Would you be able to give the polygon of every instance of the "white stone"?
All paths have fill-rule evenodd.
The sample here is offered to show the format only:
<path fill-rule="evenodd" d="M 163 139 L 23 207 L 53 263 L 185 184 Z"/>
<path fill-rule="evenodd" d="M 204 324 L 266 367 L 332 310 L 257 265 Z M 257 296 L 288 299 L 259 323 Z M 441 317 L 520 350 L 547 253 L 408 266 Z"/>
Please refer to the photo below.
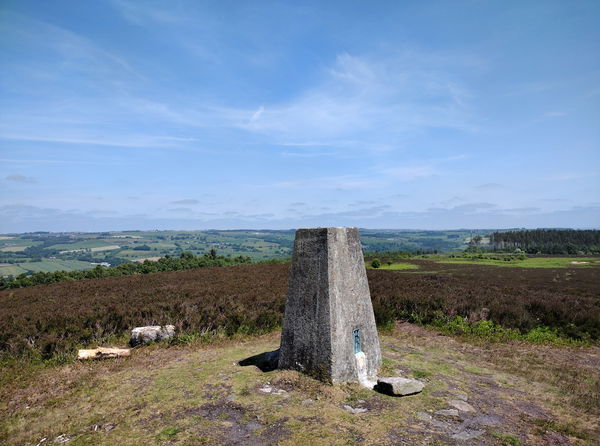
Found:
<path fill-rule="evenodd" d="M 398 377 L 387 377 L 385 378 L 378 378 L 376 387 L 378 391 L 383 393 L 400 396 L 410 395 L 421 392 L 425 385 L 420 381 L 413 379 Z"/>
<path fill-rule="evenodd" d="M 343 408 L 347 411 L 353 414 L 365 413 L 369 410 L 365 408 L 354 408 L 348 405 L 344 405 Z"/>
<path fill-rule="evenodd" d="M 155 342 L 174 337 L 175 333 L 175 329 L 174 325 L 167 325 L 163 326 L 151 326 L 137 327 L 132 330 L 130 344 L 134 346 L 150 342 Z"/>

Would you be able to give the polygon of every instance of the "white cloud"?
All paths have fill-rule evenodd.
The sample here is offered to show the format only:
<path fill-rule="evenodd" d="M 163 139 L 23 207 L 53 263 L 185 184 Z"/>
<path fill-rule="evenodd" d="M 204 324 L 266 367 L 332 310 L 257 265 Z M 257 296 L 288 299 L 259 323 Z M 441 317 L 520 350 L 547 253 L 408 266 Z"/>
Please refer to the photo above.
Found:
<path fill-rule="evenodd" d="M 255 122 L 259 120 L 264 111 L 264 107 L 262 106 L 260 106 L 257 110 L 252 116 L 250 120 L 251 122 Z"/>
<path fill-rule="evenodd" d="M 271 135 L 285 136 L 296 145 L 309 145 L 317 141 L 329 144 L 340 139 L 347 139 L 349 135 L 360 136 L 359 142 L 382 143 L 392 136 L 433 127 L 457 129 L 467 132 L 476 128 L 468 106 L 470 95 L 466 88 L 455 81 L 445 71 L 443 66 L 437 66 L 428 58 L 412 52 L 396 56 L 374 58 L 340 54 L 331 67 L 325 70 L 325 74 L 320 83 L 301 93 L 294 99 L 286 103 L 268 105 L 261 109 L 260 119 L 251 119 L 237 124 L 246 130 Z"/>

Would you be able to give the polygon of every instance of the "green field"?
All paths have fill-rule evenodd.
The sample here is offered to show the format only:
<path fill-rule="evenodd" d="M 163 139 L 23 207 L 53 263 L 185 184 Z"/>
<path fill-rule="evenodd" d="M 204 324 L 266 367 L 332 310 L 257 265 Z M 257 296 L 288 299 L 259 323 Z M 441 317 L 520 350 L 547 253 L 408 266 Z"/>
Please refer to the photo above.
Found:
<path fill-rule="evenodd" d="M 20 274 L 26 273 L 29 271 L 23 268 L 22 268 L 16 264 L 0 264 L 0 275 L 3 276 L 16 276 Z"/>
<path fill-rule="evenodd" d="M 378 269 L 385 270 L 412 270 L 419 269 L 419 266 L 415 264 L 406 262 L 395 262 L 390 265 L 386 264 L 382 264 Z M 367 268 L 370 269 L 375 269 L 371 266 L 370 262 L 367 262 Z"/>
<path fill-rule="evenodd" d="M 0 248 L 0 251 L 5 252 L 18 252 L 23 251 L 28 247 L 26 246 L 5 246 L 7 247 Z"/>
<path fill-rule="evenodd" d="M 464 264 L 485 265 L 505 267 L 538 268 L 556 268 L 589 267 L 600 267 L 600 258 L 596 257 L 538 257 L 526 258 L 522 260 L 518 259 L 514 259 L 509 261 L 492 259 L 486 258 L 482 259 L 472 258 L 460 258 L 434 257 L 430 259 L 438 263 L 457 264 Z"/>
<path fill-rule="evenodd" d="M 25 262 L 17 264 L 6 264 L 0 265 L 0 275 L 5 276 L 11 275 L 15 276 L 24 273 L 49 272 L 60 271 L 62 270 L 67 271 L 82 270 L 89 269 L 93 267 L 90 262 L 86 262 L 75 260 L 49 259 L 45 259 L 39 262 Z"/>

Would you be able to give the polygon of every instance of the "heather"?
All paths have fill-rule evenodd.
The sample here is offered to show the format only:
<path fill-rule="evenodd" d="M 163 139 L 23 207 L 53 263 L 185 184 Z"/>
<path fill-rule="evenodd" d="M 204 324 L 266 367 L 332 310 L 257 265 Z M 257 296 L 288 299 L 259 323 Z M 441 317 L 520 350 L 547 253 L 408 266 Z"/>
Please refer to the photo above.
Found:
<path fill-rule="evenodd" d="M 269 332 L 280 326 L 286 296 L 289 264 L 255 264 L 142 274 L 73 281 L 0 291 L 0 350 L 4 357 L 25 356 L 48 358 L 73 351 L 78 347 L 106 342 L 125 337 L 131 328 L 142 325 L 174 324 L 179 332 L 191 337 L 231 336 L 239 333 L 254 334 Z M 403 270 L 367 270 L 377 324 L 384 329 L 394 321 L 403 320 L 440 327 L 452 333 L 504 339 L 506 333 L 527 337 L 532 341 L 557 338 L 593 342 L 600 338 L 600 268 L 529 269 L 478 265 L 444 264 L 425 259 L 409 259 L 419 269 Z"/>

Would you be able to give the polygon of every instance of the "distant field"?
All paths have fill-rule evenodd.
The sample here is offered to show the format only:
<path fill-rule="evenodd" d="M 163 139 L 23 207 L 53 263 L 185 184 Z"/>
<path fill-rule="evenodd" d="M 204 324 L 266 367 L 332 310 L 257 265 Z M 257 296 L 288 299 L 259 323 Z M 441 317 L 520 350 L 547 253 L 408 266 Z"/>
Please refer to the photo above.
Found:
<path fill-rule="evenodd" d="M 246 256 L 255 261 L 277 258 L 291 258 L 295 233 L 294 230 L 205 230 L 201 231 L 142 231 L 83 233 L 35 233 L 0 236 L 0 264 L 7 263 L 23 267 L 0 268 L 0 275 L 5 275 L 40 270 L 40 265 L 30 264 L 31 259 L 95 262 L 105 262 L 115 265 L 123 262 L 145 257 L 179 256 L 184 252 L 190 252 L 196 255 L 203 255 L 214 249 L 219 255 L 231 257 Z M 360 229 L 361 241 L 364 252 L 404 251 L 447 252 L 461 251 L 467 247 L 466 242 L 474 233 L 483 237 L 491 230 L 473 231 L 462 230 L 452 231 L 369 230 Z M 137 249 L 145 244 L 150 250 Z M 25 252 L 26 247 L 33 247 Z"/>
<path fill-rule="evenodd" d="M 74 260 L 50 259 L 45 259 L 40 262 L 26 262 L 15 264 L 4 264 L 0 265 L 0 275 L 6 276 L 11 275 L 15 276 L 21 274 L 31 272 L 31 273 L 40 272 L 51 272 L 64 270 L 67 271 L 82 270 L 89 269 L 93 267 L 89 262 Z"/>
<path fill-rule="evenodd" d="M 439 263 L 456 264 L 469 264 L 508 267 L 533 268 L 561 268 L 584 267 L 600 267 L 600 258 L 596 257 L 540 257 L 538 258 L 527 258 L 523 260 L 513 260 L 509 261 L 488 259 L 448 258 L 432 258 L 431 260 Z"/>
<path fill-rule="evenodd" d="M 0 275 L 5 276 L 16 276 L 20 274 L 26 273 L 29 271 L 23 268 L 22 268 L 16 264 L 0 264 Z"/>
<path fill-rule="evenodd" d="M 48 259 L 41 262 L 31 262 L 19 265 L 33 272 L 50 272 L 62 270 L 68 271 L 89 269 L 93 267 L 89 262 L 78 261 L 76 260 Z"/>
<path fill-rule="evenodd" d="M 5 252 L 19 252 L 24 250 L 28 247 L 26 246 L 10 246 L 2 248 L 1 247 L 0 251 Z"/>
<path fill-rule="evenodd" d="M 79 242 L 64 244 L 60 244 L 52 245 L 48 248 L 54 249 L 65 250 L 88 249 L 104 247 L 108 245 L 107 240 L 97 239 L 99 240 L 88 240 Z"/>
<path fill-rule="evenodd" d="M 93 248 L 91 248 L 91 251 L 94 252 L 99 252 L 103 251 L 116 250 L 122 248 L 118 245 L 109 245 L 107 246 L 101 246 Z"/>

